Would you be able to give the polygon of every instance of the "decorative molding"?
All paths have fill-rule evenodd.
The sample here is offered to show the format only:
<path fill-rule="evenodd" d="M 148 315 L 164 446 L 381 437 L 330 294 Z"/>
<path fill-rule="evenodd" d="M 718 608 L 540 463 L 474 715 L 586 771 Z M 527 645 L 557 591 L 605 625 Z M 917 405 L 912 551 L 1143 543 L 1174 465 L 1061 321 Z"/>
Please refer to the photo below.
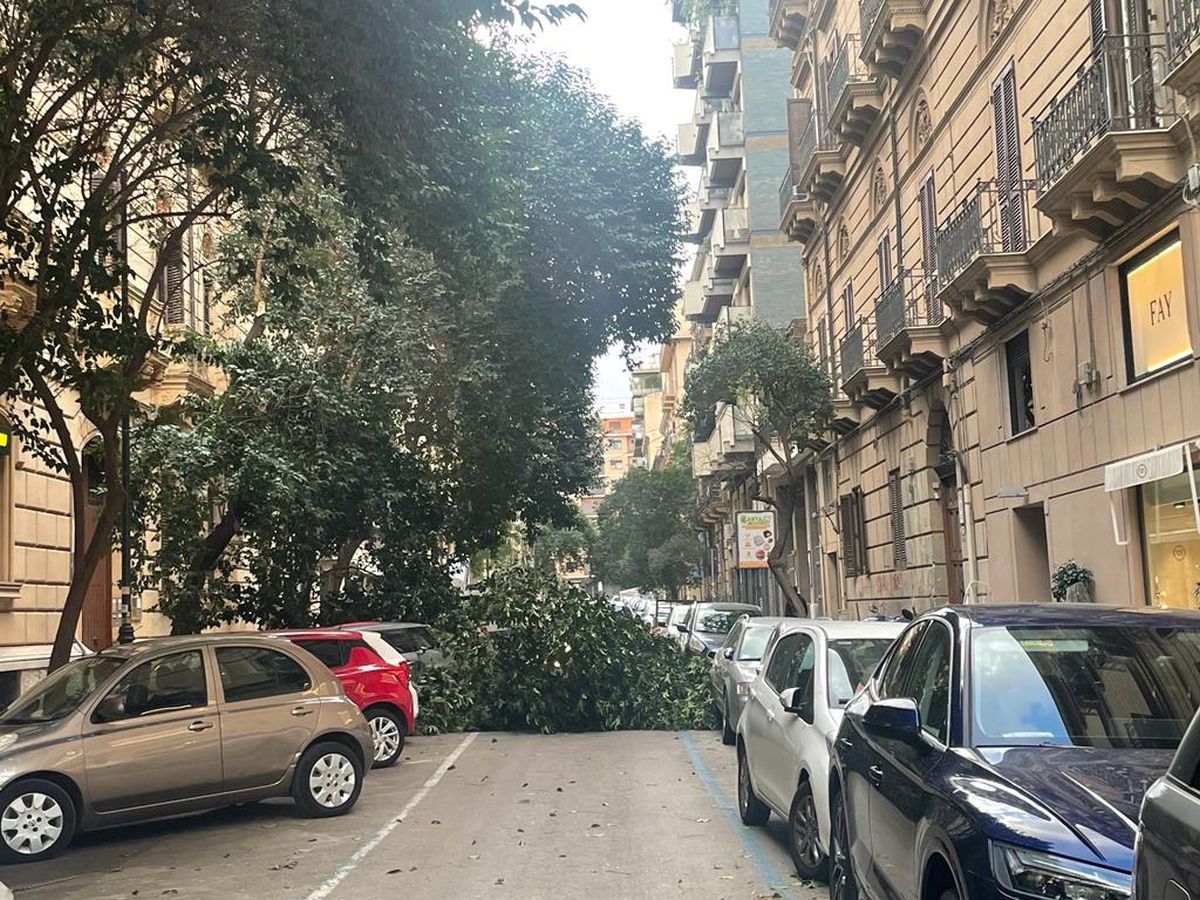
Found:
<path fill-rule="evenodd" d="M 919 94 L 914 105 L 913 125 L 914 145 L 914 155 L 927 144 L 931 136 L 933 127 L 931 114 L 928 102 L 923 94 Z"/>
<path fill-rule="evenodd" d="M 879 210 L 883 209 L 886 203 L 888 190 L 886 176 L 884 168 L 881 162 L 877 161 L 874 170 L 872 178 L 871 189 L 872 207 L 873 213 L 878 213 Z"/>
<path fill-rule="evenodd" d="M 990 11 L 987 19 L 988 25 L 988 41 L 989 45 L 995 42 L 1005 29 L 1012 18 L 1015 4 L 1012 0 L 991 0 Z"/>
<path fill-rule="evenodd" d="M 848 230 L 843 220 L 839 224 L 837 232 L 837 252 L 839 265 L 845 265 L 849 257 L 850 249 L 850 242 Z"/>

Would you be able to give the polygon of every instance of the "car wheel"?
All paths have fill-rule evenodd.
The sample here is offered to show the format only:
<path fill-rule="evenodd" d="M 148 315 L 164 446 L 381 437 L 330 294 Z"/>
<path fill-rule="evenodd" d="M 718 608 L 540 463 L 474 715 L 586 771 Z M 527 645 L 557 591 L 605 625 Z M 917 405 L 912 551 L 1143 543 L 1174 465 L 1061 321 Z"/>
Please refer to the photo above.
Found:
<path fill-rule="evenodd" d="M 754 791 L 747 759 L 744 749 L 740 749 L 738 755 L 738 805 L 740 818 L 746 826 L 760 826 L 766 823 L 770 813 L 769 809 L 757 796 Z"/>
<path fill-rule="evenodd" d="M 818 819 L 811 784 L 806 780 L 800 784 L 794 796 L 789 816 L 789 848 L 797 874 L 803 879 L 825 879 L 827 871 L 827 858 L 820 848 Z"/>
<path fill-rule="evenodd" d="M 371 730 L 374 744 L 373 768 L 388 768 L 398 762 L 404 747 L 406 727 L 403 717 L 385 706 L 367 710 L 366 717 Z"/>
<path fill-rule="evenodd" d="M 0 861 L 7 863 L 40 861 L 56 856 L 64 850 L 73 837 L 76 827 L 77 815 L 74 803 L 66 791 L 53 782 L 40 779 L 27 779 L 11 785 L 0 794 Z"/>
<path fill-rule="evenodd" d="M 829 892 L 830 900 L 858 900 L 858 887 L 849 848 L 847 816 L 843 799 L 839 790 L 834 796 L 831 805 L 831 833 L 829 859 Z"/>
<path fill-rule="evenodd" d="M 346 813 L 356 804 L 361 789 L 363 765 L 345 745 L 335 742 L 322 742 L 312 746 L 302 756 L 293 781 L 293 797 L 303 813 L 309 817 L 330 817 Z"/>
<path fill-rule="evenodd" d="M 728 700 L 726 699 L 722 706 L 722 743 L 730 747 L 736 743 L 736 733 L 730 723 Z"/>

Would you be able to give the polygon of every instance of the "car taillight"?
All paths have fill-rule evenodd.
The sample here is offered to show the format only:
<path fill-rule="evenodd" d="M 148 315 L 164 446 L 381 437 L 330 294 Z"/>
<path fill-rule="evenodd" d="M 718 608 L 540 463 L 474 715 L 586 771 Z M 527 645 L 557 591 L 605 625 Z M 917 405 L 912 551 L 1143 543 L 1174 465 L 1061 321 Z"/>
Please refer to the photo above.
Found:
<path fill-rule="evenodd" d="M 409 663 L 405 660 L 403 660 L 397 664 L 397 668 L 400 681 L 405 685 L 408 685 L 410 678 Z"/>

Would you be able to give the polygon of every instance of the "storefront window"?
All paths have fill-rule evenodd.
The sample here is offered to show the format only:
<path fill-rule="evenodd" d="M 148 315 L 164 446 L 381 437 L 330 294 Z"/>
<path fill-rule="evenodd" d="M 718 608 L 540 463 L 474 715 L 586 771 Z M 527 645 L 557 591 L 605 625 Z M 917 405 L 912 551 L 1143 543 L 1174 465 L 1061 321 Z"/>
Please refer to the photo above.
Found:
<path fill-rule="evenodd" d="M 1140 489 L 1140 502 L 1147 583 L 1147 595 L 1152 605 L 1200 609 L 1200 533 L 1197 532 L 1188 473 L 1181 474 L 1143 485 Z"/>
<path fill-rule="evenodd" d="M 1184 291 L 1182 252 L 1179 232 L 1175 231 L 1151 245 L 1120 267 L 1120 285 L 1125 323 L 1128 372 L 1130 382 L 1191 356 L 1191 348 Z"/>

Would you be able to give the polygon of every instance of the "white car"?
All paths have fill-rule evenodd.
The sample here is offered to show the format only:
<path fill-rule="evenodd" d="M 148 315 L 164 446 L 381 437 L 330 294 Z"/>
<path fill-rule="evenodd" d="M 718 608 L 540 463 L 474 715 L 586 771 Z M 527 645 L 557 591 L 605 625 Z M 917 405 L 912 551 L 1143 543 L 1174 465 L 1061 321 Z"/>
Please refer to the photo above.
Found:
<path fill-rule="evenodd" d="M 829 840 L 828 783 L 831 751 L 846 705 L 869 676 L 906 623 L 792 620 L 778 626 L 765 648 L 762 669 L 750 685 L 748 698 L 737 728 L 738 778 L 738 803 L 741 820 L 749 826 L 764 825 L 772 811 L 789 822 L 788 844 L 798 876 L 810 879 L 825 878 Z"/>

